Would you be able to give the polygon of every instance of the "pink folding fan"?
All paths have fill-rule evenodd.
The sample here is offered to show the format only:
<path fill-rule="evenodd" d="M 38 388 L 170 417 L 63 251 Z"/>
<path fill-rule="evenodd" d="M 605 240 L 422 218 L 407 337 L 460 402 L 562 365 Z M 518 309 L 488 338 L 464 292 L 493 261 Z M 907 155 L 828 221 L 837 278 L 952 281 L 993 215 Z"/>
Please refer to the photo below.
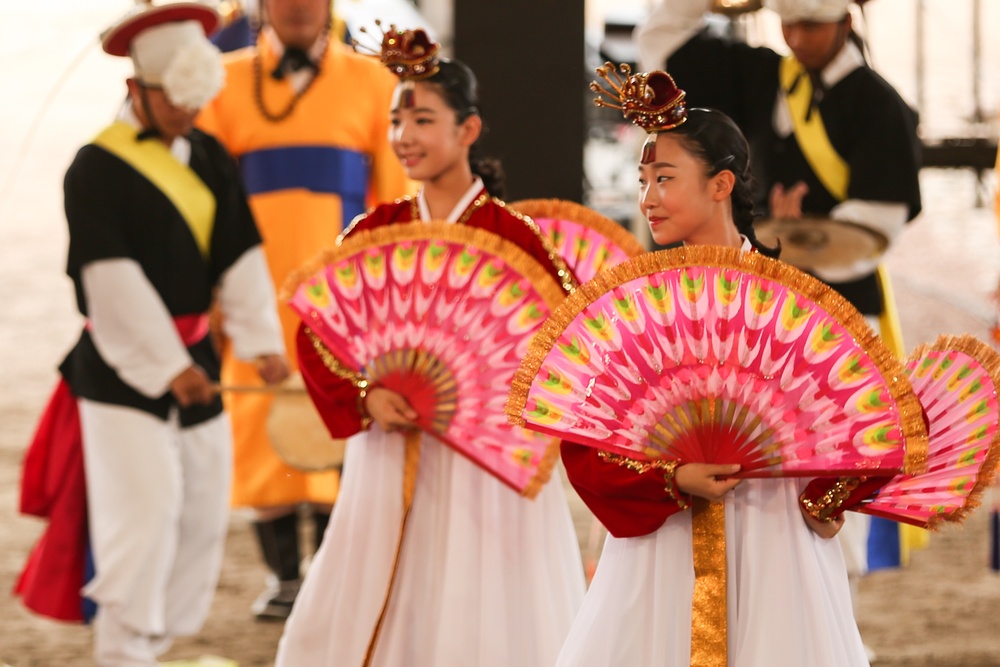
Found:
<path fill-rule="evenodd" d="M 581 283 L 588 281 L 601 271 L 645 252 L 644 247 L 626 228 L 614 221 L 588 208 L 574 202 L 556 199 L 534 199 L 515 202 L 510 207 L 532 218 L 542 231 L 552 242 L 558 252 Z"/>
<path fill-rule="evenodd" d="M 609 269 L 570 295 L 541 328 L 516 376 L 506 408 L 513 422 L 544 433 L 640 460 L 670 459 L 685 462 L 740 463 L 740 476 L 840 476 L 862 472 L 885 475 L 918 470 L 926 455 L 926 435 L 920 405 L 899 364 L 868 327 L 862 316 L 828 286 L 786 264 L 755 253 L 720 247 L 697 246 L 646 254 Z"/>
<path fill-rule="evenodd" d="M 511 381 L 534 333 L 565 294 L 541 264 L 513 244 L 487 231 L 444 223 L 417 223 L 393 225 L 352 235 L 296 278 L 289 303 L 340 363 L 371 381 L 401 393 L 419 415 L 419 427 L 445 442 L 526 496 L 533 496 L 546 481 L 559 453 L 552 439 L 509 425 L 504 412 L 504 403 Z"/>
<path fill-rule="evenodd" d="M 960 521 L 979 504 L 979 498 L 994 478 L 1000 458 L 1000 439 L 997 391 L 1000 386 L 1000 356 L 986 344 L 969 335 L 940 337 L 933 345 L 920 347 L 909 356 L 906 365 L 907 375 L 925 411 L 929 429 L 927 470 L 919 475 L 899 475 L 853 510 L 923 527 L 933 527 L 943 521 Z"/>

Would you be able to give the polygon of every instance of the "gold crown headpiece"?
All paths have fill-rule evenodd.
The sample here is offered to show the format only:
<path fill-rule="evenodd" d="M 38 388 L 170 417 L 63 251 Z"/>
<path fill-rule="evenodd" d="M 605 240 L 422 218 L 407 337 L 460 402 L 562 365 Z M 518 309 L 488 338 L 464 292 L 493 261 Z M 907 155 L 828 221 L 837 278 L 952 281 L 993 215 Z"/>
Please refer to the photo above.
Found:
<path fill-rule="evenodd" d="M 376 19 L 375 24 L 382 33 L 379 48 L 375 49 L 361 43 L 357 40 L 352 40 L 355 48 L 378 56 L 383 65 L 403 81 L 418 80 L 430 77 L 439 71 L 439 57 L 440 45 L 431 39 L 422 28 L 402 30 L 391 24 L 387 31 L 383 29 L 381 21 Z M 378 39 L 363 27 L 359 31 Z"/>
<path fill-rule="evenodd" d="M 673 79 L 667 72 L 659 70 L 633 74 L 628 64 L 622 64 L 616 69 L 612 63 L 608 62 L 594 71 L 610 86 L 610 90 L 605 88 L 596 80 L 590 84 L 590 89 L 600 95 L 594 99 L 595 105 L 621 110 L 625 118 L 648 132 L 669 130 L 683 124 L 687 118 L 687 108 L 685 100 L 685 92 L 677 87 Z M 613 102 L 605 101 L 605 96 Z"/>

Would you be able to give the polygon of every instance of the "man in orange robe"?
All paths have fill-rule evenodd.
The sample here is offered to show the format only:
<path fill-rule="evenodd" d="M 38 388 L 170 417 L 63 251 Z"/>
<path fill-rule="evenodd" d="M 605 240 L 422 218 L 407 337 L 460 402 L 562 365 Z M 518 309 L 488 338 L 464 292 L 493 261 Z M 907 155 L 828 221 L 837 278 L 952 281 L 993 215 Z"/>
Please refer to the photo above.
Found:
<path fill-rule="evenodd" d="M 389 108 L 395 80 L 375 59 L 362 56 L 330 36 L 331 0 L 262 0 L 262 26 L 256 46 L 232 53 L 226 65 L 227 82 L 221 94 L 201 114 L 198 125 L 215 135 L 238 160 L 253 212 L 264 239 L 264 250 L 275 286 L 280 290 L 289 274 L 332 245 L 345 224 L 379 201 L 390 201 L 406 193 L 407 181 L 388 145 Z M 267 433 L 267 419 L 273 397 L 259 393 L 234 393 L 226 398 L 234 429 L 234 506 L 253 508 L 257 535 L 272 576 L 267 589 L 253 606 L 258 618 L 286 618 L 299 586 L 298 509 L 305 504 L 312 508 L 318 542 L 324 530 L 337 492 L 337 473 L 306 473 L 288 466 L 275 453 Z M 235 385 L 254 384 L 256 369 L 227 355 L 224 359 L 223 382 Z M 278 304 L 286 342 L 292 346 L 298 320 L 290 309 Z"/>

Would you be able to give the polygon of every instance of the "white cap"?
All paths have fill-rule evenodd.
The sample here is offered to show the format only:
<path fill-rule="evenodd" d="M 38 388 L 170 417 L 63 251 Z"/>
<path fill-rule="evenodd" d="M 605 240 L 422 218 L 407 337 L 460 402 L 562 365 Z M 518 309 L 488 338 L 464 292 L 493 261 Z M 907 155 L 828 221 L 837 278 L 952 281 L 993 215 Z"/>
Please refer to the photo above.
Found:
<path fill-rule="evenodd" d="M 189 109 L 199 109 L 213 99 L 221 88 L 225 74 L 221 60 L 221 52 L 205 36 L 218 25 L 218 16 L 213 9 L 197 3 L 168 3 L 160 6 L 143 5 L 136 8 L 102 35 L 103 48 L 108 54 L 132 57 L 136 78 L 143 84 L 162 87 L 171 103 Z"/>
<path fill-rule="evenodd" d="M 838 22 L 848 14 L 851 0 L 763 0 L 763 5 L 779 15 L 783 23 L 794 23 L 802 21 L 827 22 Z"/>
<path fill-rule="evenodd" d="M 189 44 L 206 41 L 201 24 L 193 20 L 189 20 L 156 25 L 145 29 L 137 34 L 129 45 L 129 54 L 133 61 L 136 78 L 147 84 L 158 86 L 163 84 L 163 76 L 179 50 Z"/>

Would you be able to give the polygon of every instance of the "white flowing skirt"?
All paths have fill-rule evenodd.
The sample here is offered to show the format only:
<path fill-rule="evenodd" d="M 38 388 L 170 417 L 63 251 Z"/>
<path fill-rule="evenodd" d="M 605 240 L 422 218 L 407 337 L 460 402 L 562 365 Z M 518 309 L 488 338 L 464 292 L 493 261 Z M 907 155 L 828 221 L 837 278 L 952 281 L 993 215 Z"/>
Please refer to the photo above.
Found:
<path fill-rule="evenodd" d="M 796 501 L 807 480 L 746 480 L 726 498 L 728 667 L 856 667 L 869 665 L 854 617 L 844 561 L 837 539 L 824 540 L 813 533 L 804 522 Z M 557 663 L 559 667 L 687 667 L 691 653 L 691 608 L 694 580 L 690 511 L 673 515 L 656 533 L 637 538 L 608 538 L 593 581 Z"/>
<path fill-rule="evenodd" d="M 414 501 L 406 529 L 396 580 L 371 664 L 375 667 L 431 666 L 522 667 L 552 667 L 584 596 L 584 578 L 577 540 L 561 482 L 557 473 L 534 500 L 527 500 L 436 439 L 423 435 Z M 321 547 L 310 566 L 279 645 L 276 667 L 361 667 L 388 588 L 402 518 L 403 436 L 386 433 L 374 426 L 370 432 L 353 437 L 347 446 L 341 491 Z"/>

